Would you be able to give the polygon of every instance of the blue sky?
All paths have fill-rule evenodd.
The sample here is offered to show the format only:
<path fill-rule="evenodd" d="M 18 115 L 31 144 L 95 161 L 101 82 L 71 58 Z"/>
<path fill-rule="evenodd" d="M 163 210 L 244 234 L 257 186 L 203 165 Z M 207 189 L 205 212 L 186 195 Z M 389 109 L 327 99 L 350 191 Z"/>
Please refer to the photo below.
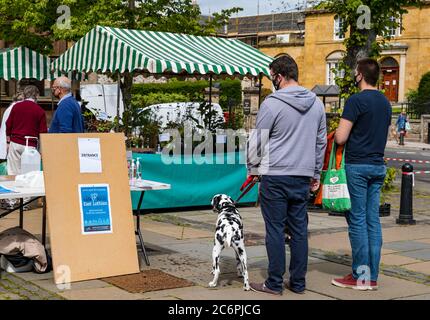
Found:
<path fill-rule="evenodd" d="M 210 13 L 222 11 L 220 10 L 224 9 L 228 9 L 234 7 L 240 7 L 245 9 L 239 13 L 239 16 L 247 16 L 256 15 L 257 13 L 258 2 L 259 2 L 260 14 L 269 14 L 273 11 L 277 13 L 284 11 L 286 7 L 288 9 L 293 7 L 299 2 L 305 2 L 302 0 L 259 0 L 197 0 L 197 2 L 200 6 L 202 14 L 207 15 Z"/>

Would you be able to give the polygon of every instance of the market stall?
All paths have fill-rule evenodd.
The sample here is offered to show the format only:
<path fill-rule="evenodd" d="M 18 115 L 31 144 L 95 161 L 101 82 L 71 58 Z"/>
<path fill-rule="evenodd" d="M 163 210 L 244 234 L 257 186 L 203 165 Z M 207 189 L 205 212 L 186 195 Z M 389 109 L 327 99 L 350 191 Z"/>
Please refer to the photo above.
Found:
<path fill-rule="evenodd" d="M 270 76 L 269 65 L 273 59 L 254 48 L 238 40 L 170 33 L 123 29 L 97 26 L 84 36 L 72 47 L 51 64 L 51 69 L 65 73 L 74 72 L 91 73 L 89 72 L 106 73 L 119 78 L 126 73 L 167 74 L 184 74 L 205 75 L 212 81 L 213 76 L 222 75 L 259 77 Z M 172 191 L 165 191 L 145 199 L 144 209 L 149 209 L 207 205 L 214 193 L 225 192 L 233 196 L 238 194 L 238 188 L 246 178 L 246 169 L 243 162 L 232 165 L 164 165 L 158 155 L 133 155 L 143 157 L 143 178 L 166 182 L 172 184 Z M 255 202 L 258 194 L 255 190 L 241 201 L 246 202 Z M 133 208 L 137 207 L 137 198 L 133 198 Z"/>

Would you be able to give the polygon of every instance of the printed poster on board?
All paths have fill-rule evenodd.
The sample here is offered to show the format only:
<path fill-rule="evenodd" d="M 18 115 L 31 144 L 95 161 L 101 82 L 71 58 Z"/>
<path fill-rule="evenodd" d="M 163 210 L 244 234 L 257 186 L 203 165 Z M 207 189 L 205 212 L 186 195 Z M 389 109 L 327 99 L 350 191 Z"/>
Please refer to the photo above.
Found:
<path fill-rule="evenodd" d="M 80 173 L 102 173 L 102 162 L 101 155 L 100 138 L 78 138 L 79 157 L 80 163 Z"/>
<path fill-rule="evenodd" d="M 91 234 L 113 233 L 110 200 L 109 184 L 95 184 L 91 185 L 81 184 L 78 187 L 79 196 L 82 228 L 82 234 L 86 235 Z"/>

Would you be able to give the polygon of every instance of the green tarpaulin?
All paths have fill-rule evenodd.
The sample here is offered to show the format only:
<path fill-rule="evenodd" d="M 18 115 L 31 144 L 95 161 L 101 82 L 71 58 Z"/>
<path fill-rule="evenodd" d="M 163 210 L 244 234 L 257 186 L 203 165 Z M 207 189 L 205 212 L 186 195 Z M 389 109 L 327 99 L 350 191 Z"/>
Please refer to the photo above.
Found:
<path fill-rule="evenodd" d="M 8 81 L 12 79 L 20 80 L 26 78 L 31 79 L 31 78 L 39 80 L 47 79 L 51 79 L 50 68 L 50 59 L 36 52 L 22 46 L 15 48 L 0 49 L 0 78 Z"/>
<path fill-rule="evenodd" d="M 260 51 L 238 40 L 212 37 L 195 36 L 184 34 L 125 29 L 97 26 L 84 36 L 71 48 L 51 64 L 52 70 L 59 70 L 66 73 L 71 71 L 86 72 L 122 72 L 140 70 L 158 74 L 167 72 L 196 74 L 236 74 L 257 76 L 262 73 L 269 77 L 269 64 L 274 60 Z"/>
<path fill-rule="evenodd" d="M 198 206 L 210 206 L 211 199 L 216 194 L 223 193 L 229 195 L 235 200 L 240 196 L 240 187 L 247 177 L 246 168 L 244 164 L 239 164 L 239 160 L 243 161 L 244 153 L 231 153 L 218 156 L 211 155 L 207 157 L 212 157 L 214 164 L 204 164 L 198 165 L 193 160 L 193 164 L 172 164 L 168 165 L 164 164 L 161 159 L 161 155 L 155 154 L 133 154 L 133 159 L 141 158 L 142 166 L 142 177 L 143 179 L 156 181 L 171 184 L 171 190 L 149 191 L 145 193 L 143 204 L 143 209 L 176 208 Z M 256 185 L 245 197 L 241 199 L 240 203 L 257 202 L 258 186 Z M 139 193 L 132 192 L 133 209 L 137 208 L 139 197 Z M 227 158 L 234 159 L 236 164 L 227 164 Z M 180 156 L 182 163 L 184 162 L 186 156 Z M 215 164 L 220 162 L 224 159 L 225 164 Z"/>

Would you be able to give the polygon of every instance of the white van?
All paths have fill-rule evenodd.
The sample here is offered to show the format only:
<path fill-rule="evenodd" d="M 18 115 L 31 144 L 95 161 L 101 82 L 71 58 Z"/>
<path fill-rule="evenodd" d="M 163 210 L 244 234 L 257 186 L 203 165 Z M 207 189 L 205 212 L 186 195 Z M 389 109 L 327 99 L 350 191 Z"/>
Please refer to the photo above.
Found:
<path fill-rule="evenodd" d="M 189 120 L 195 129 L 199 125 L 204 128 L 204 123 L 203 118 L 199 110 L 201 103 L 197 102 L 174 102 L 170 103 L 158 104 L 149 106 L 142 109 L 142 111 L 150 109 L 153 117 L 160 121 L 161 129 L 165 129 L 170 122 L 177 123 L 184 123 L 187 119 L 189 115 L 198 121 L 198 125 L 195 121 Z M 224 117 L 223 111 L 220 105 L 212 103 L 212 107 L 215 112 L 215 115 L 218 121 L 225 122 Z"/>

